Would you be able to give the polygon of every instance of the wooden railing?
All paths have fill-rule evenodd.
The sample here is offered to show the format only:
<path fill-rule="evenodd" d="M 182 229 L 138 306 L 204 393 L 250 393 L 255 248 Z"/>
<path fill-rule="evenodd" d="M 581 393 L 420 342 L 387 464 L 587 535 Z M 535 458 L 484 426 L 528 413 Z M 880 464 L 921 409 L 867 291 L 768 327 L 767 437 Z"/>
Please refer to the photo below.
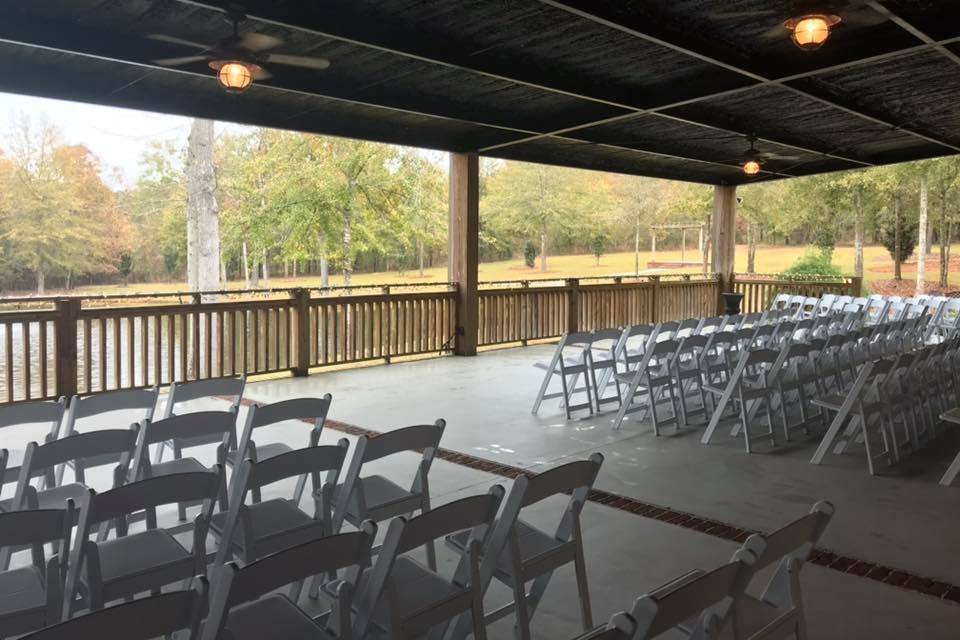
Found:
<path fill-rule="evenodd" d="M 671 275 L 665 276 L 618 277 L 531 281 L 500 281 L 487 284 L 479 293 L 479 346 L 487 346 L 557 337 L 568 331 L 583 331 L 622 326 L 630 324 L 659 322 L 716 313 L 720 281 L 712 276 Z"/>
<path fill-rule="evenodd" d="M 781 274 L 752 274 L 744 275 L 738 274 L 734 276 L 733 291 L 745 294 L 741 307 L 742 313 L 756 313 L 769 309 L 774 297 L 780 293 L 813 297 L 819 297 L 827 293 L 831 293 L 843 295 L 860 296 L 862 289 L 862 279 L 858 277 L 810 276 L 787 277 Z"/>
<path fill-rule="evenodd" d="M 0 299 L 0 350 L 0 403 L 35 400 L 231 375 L 288 372 L 306 376 L 311 368 L 450 351 L 458 325 L 456 288 L 446 283 L 315 289 L 289 289 L 87 297 Z M 716 277 L 693 274 L 482 283 L 479 293 L 478 343 L 484 347 L 555 338 L 567 332 L 716 315 L 721 284 Z M 786 279 L 781 277 L 737 276 L 733 288 L 745 294 L 744 312 L 763 310 L 778 291 L 817 296 L 825 292 L 859 294 L 859 279 Z"/>

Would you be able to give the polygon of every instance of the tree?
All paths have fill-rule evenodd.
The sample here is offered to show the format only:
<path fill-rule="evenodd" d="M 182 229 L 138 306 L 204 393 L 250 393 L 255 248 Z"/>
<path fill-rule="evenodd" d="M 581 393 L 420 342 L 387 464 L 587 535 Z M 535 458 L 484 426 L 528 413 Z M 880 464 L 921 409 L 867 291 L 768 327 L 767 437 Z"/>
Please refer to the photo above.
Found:
<path fill-rule="evenodd" d="M 536 265 L 536 259 L 539 253 L 538 245 L 532 241 L 526 240 L 524 247 L 524 260 L 526 267 L 533 269 Z"/>
<path fill-rule="evenodd" d="M 133 271 L 133 266 L 134 264 L 132 255 L 129 253 L 121 253 L 118 265 L 118 271 L 123 279 L 123 287 L 128 285 L 129 278 Z"/>
<path fill-rule="evenodd" d="M 607 241 L 607 237 L 605 233 L 601 231 L 599 231 L 594 234 L 592 242 L 592 248 L 596 261 L 596 266 L 600 266 L 600 259 L 604 252 Z"/>
<path fill-rule="evenodd" d="M 219 211 L 216 196 L 216 179 L 213 160 L 214 134 L 214 122 L 209 120 L 195 119 L 192 124 L 188 142 L 186 170 L 187 199 L 186 203 L 187 233 L 188 283 L 191 291 L 208 291 L 220 289 L 220 250 Z"/>
<path fill-rule="evenodd" d="M 37 293 L 45 293 L 47 275 L 58 274 L 67 278 L 74 273 L 115 272 L 119 255 L 128 248 L 129 227 L 112 192 L 102 181 L 98 162 L 91 152 L 82 145 L 64 145 L 56 128 L 44 122 L 36 126 L 27 116 L 20 116 L 12 126 L 9 137 L 9 155 L 4 158 L 0 171 L 4 193 L 0 210 L 0 232 L 10 251 L 10 258 L 34 274 Z"/>
<path fill-rule="evenodd" d="M 938 212 L 936 228 L 940 247 L 939 286 L 943 288 L 948 287 L 951 241 L 954 235 L 953 230 L 957 207 L 956 203 L 957 187 L 960 182 L 960 159 L 954 156 L 937 159 L 931 162 L 929 169 L 930 185 Z"/>

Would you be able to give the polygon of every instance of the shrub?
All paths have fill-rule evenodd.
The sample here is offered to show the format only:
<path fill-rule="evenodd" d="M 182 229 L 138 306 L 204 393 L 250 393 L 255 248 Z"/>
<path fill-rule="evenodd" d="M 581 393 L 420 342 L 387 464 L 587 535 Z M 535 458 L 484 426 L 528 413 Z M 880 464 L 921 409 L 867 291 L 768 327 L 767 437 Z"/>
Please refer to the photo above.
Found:
<path fill-rule="evenodd" d="M 524 249 L 524 260 L 527 267 L 534 268 L 536 263 L 536 259 L 539 254 L 539 247 L 532 241 L 528 240 L 525 244 Z"/>
<path fill-rule="evenodd" d="M 799 276 L 816 275 L 841 277 L 843 274 L 840 268 L 832 263 L 830 254 L 824 251 L 812 250 L 799 258 L 787 269 L 783 273 L 786 275 Z"/>

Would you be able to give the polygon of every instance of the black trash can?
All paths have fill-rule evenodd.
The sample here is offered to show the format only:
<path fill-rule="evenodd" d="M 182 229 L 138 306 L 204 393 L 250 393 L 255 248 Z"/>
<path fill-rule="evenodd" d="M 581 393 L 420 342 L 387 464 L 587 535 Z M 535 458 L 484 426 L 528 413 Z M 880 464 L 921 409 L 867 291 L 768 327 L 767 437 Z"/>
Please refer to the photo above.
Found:
<path fill-rule="evenodd" d="M 741 311 L 741 305 L 744 294 L 735 292 L 726 292 L 722 294 L 726 305 L 724 312 L 727 315 L 738 315 Z"/>

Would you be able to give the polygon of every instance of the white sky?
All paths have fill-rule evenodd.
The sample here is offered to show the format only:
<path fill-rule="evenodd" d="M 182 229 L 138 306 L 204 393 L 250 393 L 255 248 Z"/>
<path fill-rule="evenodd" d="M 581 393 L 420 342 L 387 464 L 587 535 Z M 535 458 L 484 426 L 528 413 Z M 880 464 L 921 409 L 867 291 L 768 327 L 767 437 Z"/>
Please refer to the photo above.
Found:
<path fill-rule="evenodd" d="M 192 118 L 165 114 L 49 99 L 0 92 L 0 148 L 5 147 L 4 140 L 15 119 L 24 113 L 36 123 L 45 120 L 60 129 L 65 144 L 83 144 L 97 156 L 101 164 L 101 173 L 107 184 L 115 188 L 132 186 L 141 172 L 140 159 L 153 141 L 172 141 L 185 147 Z M 242 132 L 251 130 L 249 126 L 218 122 L 216 131 Z M 442 166 L 446 164 L 445 153 L 434 151 L 422 150 L 424 157 Z"/>

